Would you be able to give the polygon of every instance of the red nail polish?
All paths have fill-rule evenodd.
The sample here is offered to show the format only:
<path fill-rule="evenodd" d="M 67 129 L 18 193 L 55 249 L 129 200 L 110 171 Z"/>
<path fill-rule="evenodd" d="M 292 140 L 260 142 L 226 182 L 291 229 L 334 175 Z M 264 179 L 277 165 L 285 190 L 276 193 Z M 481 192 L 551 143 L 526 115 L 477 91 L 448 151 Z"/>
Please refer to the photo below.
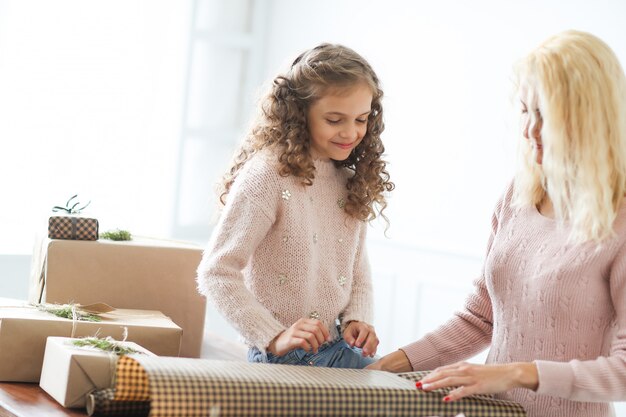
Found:
<path fill-rule="evenodd" d="M 417 381 L 415 384 L 416 388 L 420 389 L 422 387 L 422 383 L 421 381 Z"/>
<path fill-rule="evenodd" d="M 443 398 L 443 401 L 446 402 L 450 402 L 451 400 L 452 399 L 448 396 L 447 396 Z"/>

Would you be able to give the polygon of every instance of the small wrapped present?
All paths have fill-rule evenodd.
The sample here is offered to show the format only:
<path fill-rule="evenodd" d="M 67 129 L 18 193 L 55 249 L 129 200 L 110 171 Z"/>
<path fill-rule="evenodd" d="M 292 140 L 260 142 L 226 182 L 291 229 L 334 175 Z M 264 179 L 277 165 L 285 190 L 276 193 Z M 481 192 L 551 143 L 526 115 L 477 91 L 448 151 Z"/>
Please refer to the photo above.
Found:
<path fill-rule="evenodd" d="M 64 215 L 60 216 L 53 216 L 49 218 L 48 231 L 48 237 L 52 239 L 83 240 L 94 241 L 98 239 L 98 232 L 99 226 L 98 219 L 82 217 L 74 215 Z"/>
<path fill-rule="evenodd" d="M 118 309 L 100 308 L 102 304 L 92 309 L 82 306 L 85 310 L 72 309 L 71 318 L 63 318 L 18 300 L 0 298 L 0 381 L 29 382 L 39 382 L 43 362 L 46 340 L 49 336 L 76 337 L 97 336 L 101 337 L 110 336 L 118 340 L 126 339 L 134 342 L 158 355 L 169 356 L 178 356 L 182 337 L 182 329 L 159 311 Z M 94 313 L 97 313 L 98 321 L 90 321 Z M 79 315 L 87 314 L 84 321 Z M 48 304 L 45 308 L 52 307 Z"/>
<path fill-rule="evenodd" d="M 83 339 L 77 339 L 58 337 L 48 337 L 46 345 L 40 383 L 40 387 L 64 407 L 72 408 L 85 406 L 87 395 L 92 391 L 111 387 L 119 353 L 134 353 L 155 356 L 151 352 L 132 342 L 117 342 L 112 340 L 91 338 Z M 92 347 L 96 344 L 114 348 L 113 352 Z"/>
<path fill-rule="evenodd" d="M 48 237 L 52 239 L 89 240 L 98 240 L 98 220 L 96 219 L 77 216 L 85 208 L 91 203 L 89 202 L 80 208 L 80 203 L 75 199 L 79 196 L 74 194 L 66 203 L 65 206 L 54 206 L 52 209 L 53 212 L 62 212 L 67 215 L 55 216 L 49 217 L 48 232 Z"/>

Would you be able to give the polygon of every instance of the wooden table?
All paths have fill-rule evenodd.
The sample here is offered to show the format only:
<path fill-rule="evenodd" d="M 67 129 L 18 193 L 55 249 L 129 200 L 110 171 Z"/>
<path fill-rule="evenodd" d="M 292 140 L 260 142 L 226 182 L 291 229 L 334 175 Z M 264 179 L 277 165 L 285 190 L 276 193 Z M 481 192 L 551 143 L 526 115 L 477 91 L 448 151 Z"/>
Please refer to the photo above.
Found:
<path fill-rule="evenodd" d="M 0 383 L 0 417 L 83 417 L 87 415 L 84 409 L 67 409 L 61 406 L 36 384 L 28 383 Z"/>

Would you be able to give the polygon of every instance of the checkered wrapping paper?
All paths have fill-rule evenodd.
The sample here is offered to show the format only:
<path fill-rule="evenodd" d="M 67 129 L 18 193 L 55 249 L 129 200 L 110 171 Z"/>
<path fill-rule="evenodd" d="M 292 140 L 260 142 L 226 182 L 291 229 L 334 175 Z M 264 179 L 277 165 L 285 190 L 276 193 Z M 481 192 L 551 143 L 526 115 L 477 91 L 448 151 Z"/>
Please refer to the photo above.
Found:
<path fill-rule="evenodd" d="M 150 409 L 150 405 L 149 401 L 118 401 L 114 400 L 115 389 L 112 388 L 94 391 L 87 396 L 86 407 L 88 416 L 115 416 L 138 417 L 145 417 L 149 415 Z"/>
<path fill-rule="evenodd" d="M 48 229 L 48 237 L 52 239 L 86 240 L 97 240 L 99 225 L 97 219 L 74 216 L 53 216 L 49 218 Z"/>
<path fill-rule="evenodd" d="M 200 416 L 214 416 L 218 410 L 221 417 L 240 416 L 343 416 L 394 416 L 432 416 L 451 417 L 463 412 L 466 417 L 522 417 L 527 414 L 519 404 L 483 396 L 474 396 L 450 403 L 442 402 L 447 391 L 424 392 L 415 388 L 414 381 L 420 379 L 426 373 L 408 373 L 400 375 L 379 371 L 321 368 L 288 365 L 260 364 L 200 359 L 134 356 L 121 358 L 119 362 L 115 398 L 133 399 L 131 392 L 136 391 L 145 396 L 144 386 L 146 376 L 149 381 L 150 417 Z"/>
<path fill-rule="evenodd" d="M 115 400 L 124 401 L 150 401 L 149 381 L 147 373 L 139 363 L 133 360 L 128 356 L 122 356 L 118 361 L 116 370 L 115 391 Z"/>

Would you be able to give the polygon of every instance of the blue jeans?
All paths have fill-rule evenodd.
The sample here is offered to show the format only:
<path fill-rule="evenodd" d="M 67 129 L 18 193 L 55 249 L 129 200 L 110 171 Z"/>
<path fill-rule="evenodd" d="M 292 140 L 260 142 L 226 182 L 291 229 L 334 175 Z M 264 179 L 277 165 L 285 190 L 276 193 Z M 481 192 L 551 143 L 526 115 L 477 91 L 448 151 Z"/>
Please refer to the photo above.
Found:
<path fill-rule="evenodd" d="M 308 352 L 300 348 L 293 350 L 282 356 L 276 356 L 269 352 L 264 353 L 255 347 L 250 348 L 248 352 L 248 361 L 254 363 L 286 364 L 293 365 L 299 365 L 340 368 L 361 369 L 374 362 L 376 359 L 362 356 L 361 349 L 357 348 L 351 348 L 341 337 L 331 342 L 325 343 L 319 348 L 318 353 Z"/>

